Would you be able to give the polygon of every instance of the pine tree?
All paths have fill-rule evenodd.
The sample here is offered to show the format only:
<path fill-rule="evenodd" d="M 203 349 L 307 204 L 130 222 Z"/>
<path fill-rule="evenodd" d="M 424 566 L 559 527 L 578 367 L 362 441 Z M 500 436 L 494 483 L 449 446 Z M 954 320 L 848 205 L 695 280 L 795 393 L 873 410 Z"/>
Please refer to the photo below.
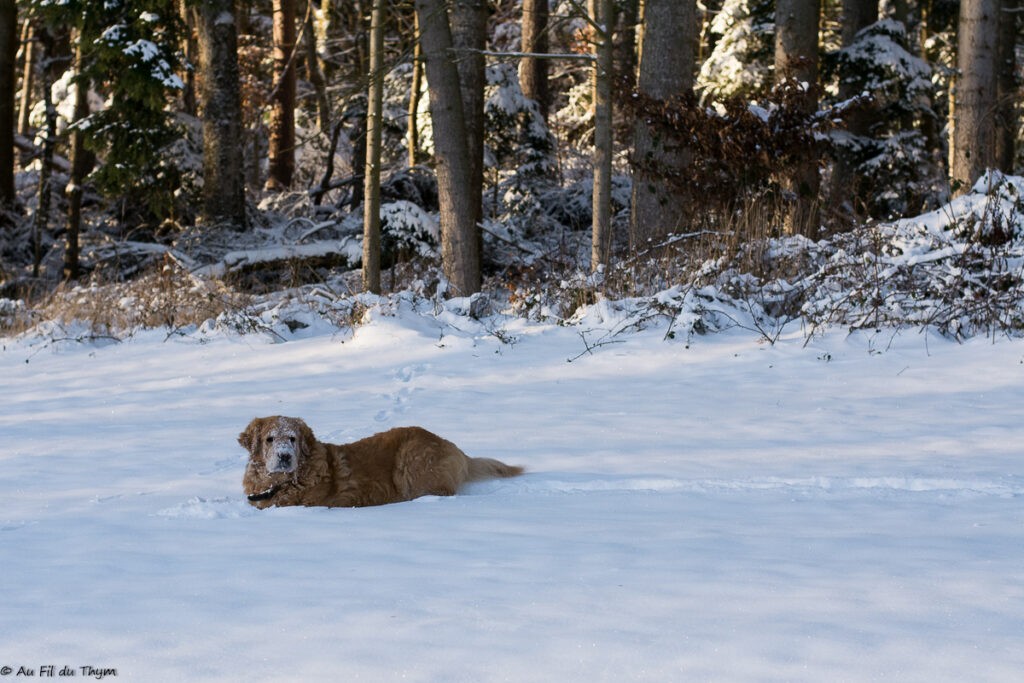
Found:
<path fill-rule="evenodd" d="M 909 52 L 903 24 L 892 20 L 882 20 L 859 31 L 852 39 L 850 44 L 827 58 L 827 70 L 839 83 L 839 95 L 867 93 L 871 98 L 870 110 L 855 118 L 855 124 L 831 134 L 833 152 L 837 157 L 837 169 L 834 173 L 832 191 L 839 201 L 858 202 L 861 206 L 848 206 L 849 211 L 862 209 L 867 215 L 883 219 L 919 210 L 936 199 L 940 174 L 919 123 L 936 119 L 932 106 L 933 92 L 932 69 L 928 63 Z"/>
<path fill-rule="evenodd" d="M 43 21 L 75 29 L 82 52 L 77 78 L 81 83 L 93 83 L 107 103 L 104 108 L 75 123 L 84 133 L 84 144 L 99 156 L 100 162 L 90 178 L 106 195 L 117 199 L 126 213 L 137 213 L 144 219 L 165 217 L 173 211 L 174 194 L 180 185 L 180 174 L 168 148 L 182 135 L 167 107 L 184 86 L 177 73 L 181 67 L 177 56 L 181 25 L 173 0 L 110 0 L 101 4 L 84 0 L 67 0 L 59 5 L 41 2 L 35 6 Z"/>
<path fill-rule="evenodd" d="M 755 100 L 762 98 L 772 88 L 775 31 L 774 0 L 725 0 L 721 10 L 711 23 L 710 32 L 718 38 L 710 55 L 701 66 L 696 85 L 704 98 L 714 101 L 737 97 Z"/>

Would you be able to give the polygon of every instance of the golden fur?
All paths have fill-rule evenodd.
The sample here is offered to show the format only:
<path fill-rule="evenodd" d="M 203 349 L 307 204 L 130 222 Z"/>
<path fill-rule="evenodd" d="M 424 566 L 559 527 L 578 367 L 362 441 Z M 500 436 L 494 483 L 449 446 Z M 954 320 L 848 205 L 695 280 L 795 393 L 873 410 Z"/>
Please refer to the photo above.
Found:
<path fill-rule="evenodd" d="M 451 442 L 419 427 L 395 428 L 349 444 L 335 445 L 318 441 L 309 427 L 299 418 L 273 416 L 254 419 L 238 437 L 239 443 L 249 451 L 250 457 L 243 479 L 243 487 L 251 504 L 259 508 L 290 505 L 341 507 L 371 506 L 410 500 L 425 495 L 454 495 L 463 483 L 473 480 L 517 476 L 523 469 L 486 458 L 470 458 Z"/>

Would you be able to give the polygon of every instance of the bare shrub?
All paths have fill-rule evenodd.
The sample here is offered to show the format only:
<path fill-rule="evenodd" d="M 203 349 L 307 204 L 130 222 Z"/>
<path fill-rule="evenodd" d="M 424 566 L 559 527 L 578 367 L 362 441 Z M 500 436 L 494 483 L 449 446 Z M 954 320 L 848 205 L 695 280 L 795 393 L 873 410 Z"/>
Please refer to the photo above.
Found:
<path fill-rule="evenodd" d="M 11 335 L 27 331 L 40 322 L 49 321 L 65 325 L 75 323 L 84 325 L 95 334 L 119 337 L 127 336 L 140 329 L 166 328 L 173 330 L 200 324 L 228 312 L 241 310 L 251 302 L 248 297 L 230 289 L 219 280 L 200 279 L 192 275 L 168 258 L 162 264 L 127 282 L 103 282 L 97 278 L 86 284 L 62 284 L 39 300 L 11 305 L 21 313 L 13 316 L 0 316 L 0 331 Z"/>

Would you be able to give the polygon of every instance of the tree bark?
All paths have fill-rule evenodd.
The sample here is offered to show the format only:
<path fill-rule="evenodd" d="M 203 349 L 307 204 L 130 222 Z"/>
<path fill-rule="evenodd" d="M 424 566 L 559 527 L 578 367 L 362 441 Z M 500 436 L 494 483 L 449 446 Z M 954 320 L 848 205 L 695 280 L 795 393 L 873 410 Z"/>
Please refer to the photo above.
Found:
<path fill-rule="evenodd" d="M 296 76 L 294 55 L 296 43 L 295 0 L 273 0 L 273 51 L 276 79 L 271 99 L 272 103 L 269 125 L 268 176 L 266 186 L 267 190 L 282 190 L 291 186 L 294 173 Z"/>
<path fill-rule="evenodd" d="M 56 141 L 57 111 L 52 98 L 52 71 L 50 61 L 53 57 L 55 41 L 51 30 L 45 26 L 38 26 L 36 32 L 41 44 L 42 58 L 39 67 L 45 112 L 45 122 L 38 190 L 36 212 L 33 218 L 33 277 L 39 277 L 43 254 L 42 243 L 43 234 L 49 225 L 52 197 L 52 163 Z"/>
<path fill-rule="evenodd" d="M 986 169 L 995 167 L 995 115 L 997 100 L 997 42 L 1000 0 L 961 0 L 958 51 L 958 81 L 956 87 L 955 121 L 952 143 L 952 160 L 951 175 L 955 195 L 967 193 Z"/>
<path fill-rule="evenodd" d="M 13 205 L 16 199 L 14 178 L 15 153 L 14 149 L 16 71 L 15 66 L 18 41 L 17 7 L 14 0 L 0 0 L 0 211 Z"/>
<path fill-rule="evenodd" d="M 843 211 L 853 225 L 853 217 L 857 209 L 857 186 L 854 169 L 847 158 L 840 156 L 834 164 L 828 193 L 835 208 Z M 878 0 L 843 0 L 841 39 L 843 48 L 851 46 L 858 32 L 878 20 Z M 872 113 L 868 111 L 854 111 L 847 115 L 846 128 L 853 136 L 863 136 L 868 134 L 872 123 Z M 844 101 L 858 94 L 855 87 L 845 80 L 839 80 L 839 98 Z"/>
<path fill-rule="evenodd" d="M 194 35 L 195 23 L 195 11 L 190 0 L 177 0 L 177 7 L 179 16 L 184 26 L 184 32 L 180 40 L 181 48 L 185 61 L 189 64 L 194 64 L 197 60 L 197 47 Z M 197 114 L 198 108 L 196 97 L 195 71 L 189 67 L 183 75 L 184 87 L 181 94 L 182 111 L 193 117 Z"/>
<path fill-rule="evenodd" d="M 484 117 L 485 59 L 482 51 L 486 48 L 487 27 L 487 0 L 453 0 L 449 18 L 452 36 L 453 51 L 462 95 L 463 119 L 465 126 L 465 137 L 470 168 L 470 184 L 467 191 L 474 206 L 473 224 L 478 226 L 482 218 Z M 477 239 L 478 248 L 482 247 L 482 240 Z"/>
<path fill-rule="evenodd" d="M 842 9 L 841 45 L 846 47 L 852 44 L 857 33 L 862 29 L 878 21 L 878 0 L 842 0 Z"/>
<path fill-rule="evenodd" d="M 481 196 L 471 197 L 472 175 L 459 74 L 452 55 L 452 36 L 444 0 L 414 0 L 420 27 L 420 36 L 429 88 L 429 99 L 434 138 L 436 169 L 439 193 L 443 271 L 453 294 L 464 297 L 480 290 L 481 283 L 480 233 L 476 222 Z"/>
<path fill-rule="evenodd" d="M 419 139 L 418 118 L 418 112 L 421 99 L 423 66 L 421 42 L 417 39 L 413 47 L 412 79 L 408 109 L 407 138 L 408 163 L 409 167 L 415 166 L 418 162 Z M 414 15 L 414 29 L 417 37 L 420 33 L 418 16 Z"/>
<path fill-rule="evenodd" d="M 1018 21 L 1017 17 L 1021 7 L 1020 0 L 1003 0 L 999 18 L 999 34 L 997 88 L 996 167 L 1008 174 L 1014 172 L 1018 118 L 1016 105 L 1020 94 L 1016 79 L 1016 42 Z"/>
<path fill-rule="evenodd" d="M 246 228 L 242 126 L 234 0 L 200 0 L 197 21 L 199 43 L 204 156 L 203 171 L 203 216 L 206 223 L 227 225 L 238 231 Z"/>
<path fill-rule="evenodd" d="M 17 130 L 19 135 L 28 137 L 30 112 L 32 106 L 31 99 L 36 68 L 36 39 L 34 22 L 27 20 L 24 25 L 23 35 L 24 45 L 24 65 L 22 79 L 22 88 L 19 109 L 18 125 Z"/>
<path fill-rule="evenodd" d="M 381 292 L 380 277 L 381 244 L 380 205 L 380 175 L 382 127 L 383 73 L 383 11 L 384 0 L 374 0 L 373 4 L 369 42 L 369 83 L 367 125 L 367 147 L 364 180 L 364 225 L 362 271 L 363 286 L 367 291 L 377 294 Z"/>
<path fill-rule="evenodd" d="M 592 74 L 592 84 L 595 114 L 593 165 L 592 239 L 591 270 L 595 272 L 610 263 L 612 238 L 611 221 L 611 181 L 613 148 L 612 127 L 612 102 L 611 93 L 613 74 L 612 22 L 614 18 L 613 0 L 589 0 L 589 11 L 592 21 L 596 24 L 592 32 L 596 58 Z"/>
<path fill-rule="evenodd" d="M 630 245 L 633 252 L 642 250 L 649 241 L 662 239 L 679 228 L 693 208 L 679 190 L 679 177 L 688 163 L 689 154 L 678 141 L 660 136 L 640 118 L 634 125 L 634 175 L 630 229 Z M 696 2 L 692 0 L 646 0 L 642 22 L 643 27 L 637 89 L 644 96 L 663 101 L 692 92 L 693 85 L 696 32 Z"/>
<path fill-rule="evenodd" d="M 628 82 L 629 87 L 635 87 L 637 81 L 640 45 L 643 39 L 643 31 L 641 17 L 646 0 L 617 0 L 613 10 L 616 15 L 614 36 L 614 63 L 624 88 Z"/>
<path fill-rule="evenodd" d="M 303 39 L 305 44 L 306 58 L 306 69 L 309 80 L 316 94 L 317 104 L 317 125 L 321 133 L 327 135 L 330 127 L 331 112 L 330 103 L 327 91 L 327 82 L 320 61 L 318 50 L 312 0 L 307 0 L 308 4 L 304 24 Z"/>
<path fill-rule="evenodd" d="M 523 0 L 521 29 L 522 33 L 521 48 L 524 53 L 539 54 L 547 53 L 549 49 L 548 24 L 549 15 L 548 0 Z M 547 121 L 550 105 L 550 98 L 547 60 L 533 57 L 525 57 L 520 60 L 518 73 L 521 90 L 525 96 L 537 102 L 542 116 Z"/>
<path fill-rule="evenodd" d="M 83 184 L 92 162 L 92 155 L 84 146 L 84 132 L 80 127 L 76 126 L 71 130 L 71 141 L 70 154 L 71 170 L 65 192 L 68 201 L 67 228 L 65 236 L 65 247 L 63 269 L 64 280 L 76 280 L 80 274 L 79 254 L 80 250 L 79 238 L 81 230 L 81 207 L 84 190 Z M 84 68 L 83 47 L 80 35 L 76 45 L 74 66 L 77 78 L 75 85 L 75 94 L 73 120 L 77 124 L 89 116 L 88 96 L 89 82 L 83 74 Z"/>
<path fill-rule="evenodd" d="M 792 80 L 806 85 L 806 94 L 796 104 L 802 113 L 809 115 L 817 110 L 817 100 L 814 93 L 818 77 L 818 32 L 820 16 L 820 0 L 777 0 L 776 7 L 775 65 L 776 83 Z M 790 200 L 783 221 L 783 229 L 788 234 L 804 234 L 813 237 L 819 226 L 818 197 L 820 183 L 817 157 L 809 153 L 806 159 L 796 165 L 780 180 L 784 195 Z"/>

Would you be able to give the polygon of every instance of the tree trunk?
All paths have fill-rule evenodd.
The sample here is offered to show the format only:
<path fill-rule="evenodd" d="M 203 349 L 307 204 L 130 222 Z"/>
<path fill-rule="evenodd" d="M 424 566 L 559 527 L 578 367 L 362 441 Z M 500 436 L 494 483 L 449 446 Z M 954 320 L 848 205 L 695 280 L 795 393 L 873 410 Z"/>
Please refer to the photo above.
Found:
<path fill-rule="evenodd" d="M 616 24 L 614 43 L 614 62 L 623 87 L 635 87 L 637 81 L 640 44 L 643 39 L 643 32 L 641 17 L 645 3 L 638 0 L 618 0 L 615 4 L 614 10 L 616 17 L 614 24 Z"/>
<path fill-rule="evenodd" d="M 470 184 L 467 191 L 474 206 L 473 226 L 479 225 L 482 219 L 484 111 L 485 63 L 483 52 L 486 46 L 487 28 L 487 0 L 454 0 L 449 16 L 453 48 L 462 96 L 463 118 L 466 133 L 465 137 L 470 170 Z M 482 247 L 482 240 L 477 239 L 478 248 Z M 478 254 L 477 262 L 482 258 Z"/>
<path fill-rule="evenodd" d="M 36 39 L 34 22 L 27 20 L 24 25 L 23 35 L 24 49 L 24 64 L 22 80 L 22 89 L 19 107 L 19 114 L 17 131 L 20 136 L 29 137 L 29 121 L 32 104 L 31 99 L 36 68 Z"/>
<path fill-rule="evenodd" d="M 423 66 L 421 42 L 417 39 L 414 44 L 412 70 L 412 79 L 408 109 L 407 137 L 408 159 L 408 165 L 413 168 L 418 162 L 419 138 L 418 121 L 418 112 L 421 99 Z M 418 16 L 414 15 L 414 29 L 417 37 L 420 33 Z"/>
<path fill-rule="evenodd" d="M 189 65 L 197 62 L 197 47 L 194 35 L 195 23 L 195 11 L 190 0 L 177 0 L 178 13 L 185 29 L 180 41 L 184 59 Z M 182 110 L 187 114 L 194 117 L 197 113 L 198 109 L 196 97 L 195 71 L 189 67 L 183 74 L 184 86 L 181 94 Z"/>
<path fill-rule="evenodd" d="M 689 154 L 677 141 L 657 134 L 641 118 L 634 123 L 634 159 L 635 163 L 630 230 L 630 243 L 632 252 L 639 252 L 652 240 L 660 240 L 679 228 L 694 207 L 679 191 L 679 175 L 688 163 Z M 638 91 L 648 97 L 663 101 L 692 92 L 693 84 L 696 31 L 696 2 L 692 0 L 646 0 L 642 24 L 643 28 L 638 77 Z"/>
<path fill-rule="evenodd" d="M 79 239 L 81 228 L 81 206 L 84 189 L 83 184 L 92 162 L 92 156 L 84 146 L 84 131 L 76 125 L 71 132 L 70 162 L 71 170 L 65 192 L 68 203 L 68 210 L 63 270 L 64 280 L 76 280 L 80 274 L 79 254 L 80 250 Z M 84 68 L 82 39 L 80 35 L 76 45 L 74 66 L 77 78 L 75 85 L 75 94 L 73 120 L 77 124 L 89 116 L 88 96 L 89 82 L 83 75 Z"/>
<path fill-rule="evenodd" d="M 857 209 L 858 195 L 854 169 L 848 158 L 840 155 L 834 164 L 828 193 L 833 207 L 846 216 L 851 227 Z M 878 0 L 843 0 L 841 40 L 843 48 L 851 46 L 858 31 L 878 21 Z M 872 112 L 859 110 L 846 115 L 846 128 L 853 136 L 863 136 L 869 133 L 872 122 Z M 856 88 L 848 81 L 841 79 L 839 85 L 839 99 L 844 101 L 857 95 Z"/>
<path fill-rule="evenodd" d="M 363 285 L 366 290 L 376 294 L 380 293 L 381 230 L 380 219 L 380 194 L 383 80 L 383 10 L 384 0 L 374 0 L 373 4 L 369 42 L 369 85 L 367 123 L 367 147 L 364 180 L 364 228 L 362 270 Z"/>
<path fill-rule="evenodd" d="M 203 218 L 209 224 L 225 224 L 237 230 L 246 228 L 242 126 L 234 0 L 200 0 L 197 21 L 199 43 L 204 156 L 203 171 Z"/>
<path fill-rule="evenodd" d="M 951 172 L 954 194 L 958 195 L 968 192 L 985 170 L 995 166 L 995 115 L 997 99 L 997 42 L 1000 0 L 962 0 L 960 7 L 958 54 L 958 67 L 959 77 L 956 89 L 955 123 L 952 144 L 952 163 Z"/>
<path fill-rule="evenodd" d="M 443 270 L 452 292 L 459 297 L 479 291 L 481 284 L 480 232 L 476 222 L 480 204 L 480 195 L 474 199 L 468 189 L 472 187 L 471 168 L 459 75 L 452 54 L 452 37 L 444 0 L 414 0 L 420 27 L 420 36 L 429 88 L 429 99 L 434 138 L 436 169 L 439 193 Z"/>
<path fill-rule="evenodd" d="M 846 47 L 852 44 L 857 33 L 862 29 L 878 21 L 878 10 L 879 0 L 842 0 L 842 9 L 841 45 Z"/>
<path fill-rule="evenodd" d="M 611 221 L 611 181 L 613 148 L 612 127 L 612 101 L 611 94 L 613 71 L 612 23 L 614 16 L 613 0 L 589 0 L 589 13 L 596 26 L 592 31 L 596 57 L 592 75 L 592 83 L 595 112 L 595 124 L 593 161 L 594 173 L 593 182 L 591 270 L 595 272 L 610 263 L 612 238 Z"/>
<path fill-rule="evenodd" d="M 267 190 L 282 190 L 291 186 L 294 173 L 296 74 L 294 62 L 296 35 L 294 0 L 273 0 L 273 51 L 276 79 L 271 99 L 272 103 L 269 125 L 268 176 L 266 184 Z"/>
<path fill-rule="evenodd" d="M 14 177 L 15 154 L 14 149 L 16 70 L 15 66 L 18 41 L 17 7 L 14 0 L 0 0 L 0 212 L 14 204 L 16 199 Z"/>
<path fill-rule="evenodd" d="M 318 128 L 322 134 L 328 135 L 330 126 L 330 104 L 327 92 L 327 82 L 322 69 L 318 52 L 312 0 L 307 0 L 310 4 L 307 8 L 304 25 L 303 38 L 305 44 L 306 58 L 306 69 L 309 80 L 316 94 L 317 106 L 317 122 Z"/>
<path fill-rule="evenodd" d="M 817 100 L 814 92 L 818 75 L 818 32 L 820 16 L 820 0 L 777 0 L 776 7 L 775 63 L 776 83 L 792 80 L 806 85 L 806 94 L 797 104 L 803 114 L 811 115 L 817 108 Z M 784 217 L 783 228 L 787 234 L 816 235 L 819 226 L 818 197 L 820 183 L 817 158 L 811 153 L 780 180 L 783 193 L 791 201 Z"/>
<path fill-rule="evenodd" d="M 999 44 L 997 89 L 996 167 L 1005 173 L 1014 173 L 1018 120 L 1016 104 L 1019 98 L 1019 90 L 1015 75 L 1017 64 L 1016 56 L 1017 16 L 1021 7 L 1020 0 L 1003 0 L 999 20 Z"/>
<path fill-rule="evenodd" d="M 33 277 L 39 277 L 43 254 L 42 243 L 43 234 L 49 225 L 52 195 L 52 163 L 56 141 L 57 111 L 52 98 L 52 71 L 50 61 L 53 57 L 55 42 L 53 34 L 48 27 L 40 26 L 36 30 L 42 49 L 40 69 L 42 91 L 45 110 L 45 122 L 36 211 L 33 221 Z"/>
<path fill-rule="evenodd" d="M 523 0 L 521 29 L 522 33 L 521 46 L 523 53 L 546 54 L 549 49 L 548 24 L 549 15 L 548 0 Z M 519 64 L 519 79 L 521 90 L 525 96 L 537 102 L 542 116 L 547 121 L 550 105 L 550 98 L 547 60 L 533 57 L 523 57 Z"/>

